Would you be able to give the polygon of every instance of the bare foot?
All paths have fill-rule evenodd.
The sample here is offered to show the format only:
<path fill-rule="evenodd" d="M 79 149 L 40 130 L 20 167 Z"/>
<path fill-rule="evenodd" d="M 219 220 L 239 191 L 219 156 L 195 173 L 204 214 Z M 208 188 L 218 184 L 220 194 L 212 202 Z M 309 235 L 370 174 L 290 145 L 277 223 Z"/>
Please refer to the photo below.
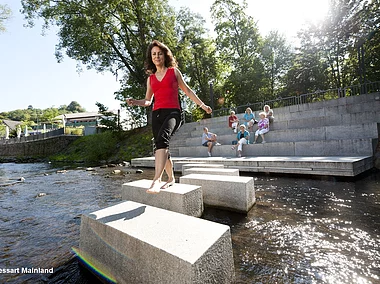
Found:
<path fill-rule="evenodd" d="M 167 181 L 162 187 L 161 185 L 161 189 L 166 189 L 175 184 L 175 180 L 174 179 L 170 181 Z"/>
<path fill-rule="evenodd" d="M 155 194 L 159 193 L 160 191 L 159 183 L 162 181 L 159 180 L 153 180 L 153 181 L 150 187 L 146 192 L 148 193 Z"/>

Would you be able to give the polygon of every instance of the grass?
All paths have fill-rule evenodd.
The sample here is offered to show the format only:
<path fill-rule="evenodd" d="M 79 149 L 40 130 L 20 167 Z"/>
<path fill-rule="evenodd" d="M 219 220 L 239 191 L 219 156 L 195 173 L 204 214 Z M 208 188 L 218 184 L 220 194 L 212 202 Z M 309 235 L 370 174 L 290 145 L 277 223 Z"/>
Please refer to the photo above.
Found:
<path fill-rule="evenodd" d="M 80 137 L 62 152 L 49 157 L 49 160 L 53 162 L 80 162 L 96 164 L 107 163 L 119 163 L 123 161 L 130 161 L 134 158 L 140 157 L 151 156 L 152 154 L 152 140 L 151 126 L 146 126 L 148 127 L 139 128 L 128 131 L 119 132 L 107 131 L 99 134 Z"/>

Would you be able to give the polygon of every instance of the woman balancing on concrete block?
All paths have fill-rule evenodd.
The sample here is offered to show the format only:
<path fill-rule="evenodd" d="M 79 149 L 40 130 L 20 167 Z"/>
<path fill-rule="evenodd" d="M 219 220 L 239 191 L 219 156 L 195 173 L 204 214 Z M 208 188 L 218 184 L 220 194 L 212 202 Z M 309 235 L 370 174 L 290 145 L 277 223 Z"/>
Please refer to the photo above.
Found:
<path fill-rule="evenodd" d="M 154 101 L 152 117 L 152 127 L 155 145 L 156 149 L 155 154 L 155 175 L 152 183 L 150 187 L 147 191 L 149 193 L 158 193 L 162 189 L 167 188 L 175 183 L 175 179 L 173 171 L 173 165 L 169 151 L 169 143 L 171 137 L 180 126 L 181 116 L 178 92 L 178 87 L 193 101 L 201 108 L 209 114 L 213 111 L 211 108 L 203 103 L 190 87 L 186 84 L 181 73 L 177 67 L 177 63 L 172 53 L 168 47 L 155 39 L 149 46 L 147 50 L 145 64 L 146 72 L 149 76 L 147 80 L 147 87 L 145 99 L 138 100 L 130 98 L 126 99 L 129 106 L 136 106 L 147 107 L 151 105 L 154 97 Z M 163 186 L 159 187 L 164 170 L 165 170 L 168 176 L 168 180 Z"/>

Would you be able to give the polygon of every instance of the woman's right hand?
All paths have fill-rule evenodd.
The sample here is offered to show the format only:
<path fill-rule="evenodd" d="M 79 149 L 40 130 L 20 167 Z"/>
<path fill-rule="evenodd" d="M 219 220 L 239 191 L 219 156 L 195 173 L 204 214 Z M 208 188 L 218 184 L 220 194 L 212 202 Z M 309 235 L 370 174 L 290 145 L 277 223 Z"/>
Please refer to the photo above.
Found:
<path fill-rule="evenodd" d="M 209 106 L 204 104 L 203 103 L 202 108 L 207 114 L 211 114 L 212 112 L 212 108 Z"/>
<path fill-rule="evenodd" d="M 135 104 L 135 100 L 131 98 L 127 98 L 126 101 L 129 106 L 134 106 Z"/>

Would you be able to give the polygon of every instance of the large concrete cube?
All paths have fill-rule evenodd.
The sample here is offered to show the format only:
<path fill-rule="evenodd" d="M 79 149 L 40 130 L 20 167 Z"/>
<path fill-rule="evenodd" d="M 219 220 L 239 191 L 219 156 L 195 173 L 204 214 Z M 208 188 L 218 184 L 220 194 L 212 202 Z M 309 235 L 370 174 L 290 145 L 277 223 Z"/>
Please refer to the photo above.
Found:
<path fill-rule="evenodd" d="M 198 185 L 202 187 L 203 197 L 204 204 L 229 210 L 243 212 L 247 212 L 251 209 L 255 202 L 254 179 L 251 177 L 231 176 L 196 174 L 192 174 L 180 177 L 180 183 Z"/>
<path fill-rule="evenodd" d="M 166 189 L 161 190 L 159 194 L 150 194 L 145 191 L 150 187 L 152 180 L 141 179 L 137 181 L 126 183 L 122 185 L 122 200 L 126 200 L 133 201 L 164 209 L 196 217 L 200 217 L 204 211 L 203 202 L 202 191 L 200 186 L 181 184 L 176 184 Z"/>
<path fill-rule="evenodd" d="M 225 225 L 130 201 L 125 201 L 116 205 L 82 216 L 80 234 L 80 252 L 87 258 L 86 262 L 96 266 L 106 274 L 108 278 L 113 279 L 118 283 L 139 284 L 197 283 L 201 284 L 208 283 L 234 283 L 234 268 L 230 228 Z"/>

